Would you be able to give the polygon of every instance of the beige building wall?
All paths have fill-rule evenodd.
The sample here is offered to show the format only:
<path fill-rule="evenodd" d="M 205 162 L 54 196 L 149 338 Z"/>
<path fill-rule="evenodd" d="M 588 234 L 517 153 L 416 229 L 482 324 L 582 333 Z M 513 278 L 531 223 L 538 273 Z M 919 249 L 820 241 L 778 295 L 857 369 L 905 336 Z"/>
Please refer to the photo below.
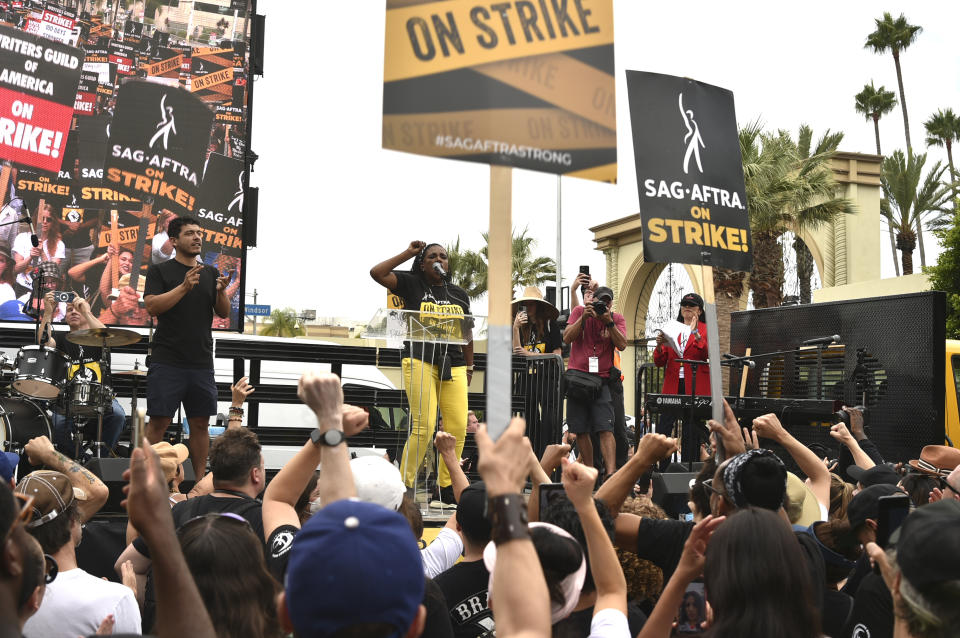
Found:
<path fill-rule="evenodd" d="M 815 230 L 804 230 L 801 235 L 814 257 L 824 288 L 814 292 L 814 301 L 819 301 L 917 291 L 922 282 L 916 279 L 909 281 L 883 280 L 884 284 L 878 287 L 881 249 L 880 182 L 881 157 L 877 155 L 841 152 L 833 159 L 833 171 L 845 197 L 854 202 L 856 212 Z M 614 290 L 616 311 L 624 315 L 627 327 L 628 347 L 622 355 L 626 412 L 631 414 L 635 411 L 634 396 L 637 356 L 637 348 L 643 345 L 646 312 L 654 286 L 665 265 L 644 262 L 642 251 L 642 221 L 638 213 L 592 227 L 596 249 L 602 251 L 606 258 L 606 284 Z M 684 265 L 697 293 L 703 295 L 703 281 L 700 266 Z M 746 291 L 741 299 L 741 309 L 746 309 L 747 297 Z M 829 297 L 833 288 L 838 286 L 835 297 Z"/>

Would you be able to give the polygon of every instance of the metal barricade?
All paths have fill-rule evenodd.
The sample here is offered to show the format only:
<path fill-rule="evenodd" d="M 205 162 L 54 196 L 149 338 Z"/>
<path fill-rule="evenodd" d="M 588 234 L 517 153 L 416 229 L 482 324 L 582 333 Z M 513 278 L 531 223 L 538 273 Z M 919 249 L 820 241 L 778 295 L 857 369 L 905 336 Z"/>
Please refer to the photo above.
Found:
<path fill-rule="evenodd" d="M 523 413 L 527 426 L 527 434 L 538 457 L 542 454 L 547 445 L 560 442 L 563 413 L 563 398 L 561 387 L 564 365 L 561 356 L 556 354 L 532 354 L 528 356 L 515 356 L 513 391 L 514 397 L 523 396 Z M 517 370 L 516 364 L 518 360 L 525 362 L 525 369 Z"/>

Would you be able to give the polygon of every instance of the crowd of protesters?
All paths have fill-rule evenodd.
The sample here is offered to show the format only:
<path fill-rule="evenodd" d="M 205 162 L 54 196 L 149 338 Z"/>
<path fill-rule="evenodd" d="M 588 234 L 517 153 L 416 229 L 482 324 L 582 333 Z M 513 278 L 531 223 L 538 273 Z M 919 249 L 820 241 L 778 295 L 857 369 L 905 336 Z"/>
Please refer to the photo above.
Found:
<path fill-rule="evenodd" d="M 458 464 L 455 436 L 439 431 L 434 444 L 449 466 L 456 509 L 435 541 L 423 546 L 423 522 L 396 466 L 382 457 L 351 458 L 347 441 L 367 426 L 367 412 L 344 403 L 340 381 L 334 374 L 307 374 L 300 380 L 299 397 L 316 414 L 317 430 L 269 483 L 256 434 L 234 422 L 210 447 L 209 473 L 185 496 L 178 488 L 188 450 L 165 442 L 133 450 L 123 500 L 129 517 L 128 546 L 116 556 L 116 583 L 98 578 L 77 567 L 76 550 L 84 535 L 84 524 L 107 502 L 108 490 L 98 478 L 62 454 L 44 437 L 32 440 L 24 450 L 32 464 L 44 467 L 13 482 L 13 459 L 0 454 L 0 527 L 4 540 L 0 571 L 0 636 L 71 637 L 103 634 L 212 637 L 563 636 L 667 636 L 940 637 L 957 635 L 960 612 L 960 449 L 927 445 L 918 459 L 888 465 L 867 437 L 857 411 L 850 410 L 850 428 L 838 423 L 830 432 L 840 451 L 835 460 L 823 459 L 792 436 L 771 413 L 744 428 L 727 405 L 723 424 L 711 421 L 710 454 L 688 488 L 692 521 L 666 517 L 649 479 L 652 468 L 676 451 L 677 440 L 654 432 L 640 438 L 631 457 L 601 483 L 597 469 L 570 458 L 569 445 L 553 444 L 538 459 L 525 435 L 525 422 L 518 417 L 494 441 L 483 423 L 475 431 L 480 481 L 471 483 Z M 252 390 L 244 382 L 235 385 L 235 405 Z M 906 515 L 894 532 L 891 513 L 901 504 Z M 789 460 L 762 446 L 773 443 Z M 800 470 L 804 480 L 788 471 L 786 462 Z"/>

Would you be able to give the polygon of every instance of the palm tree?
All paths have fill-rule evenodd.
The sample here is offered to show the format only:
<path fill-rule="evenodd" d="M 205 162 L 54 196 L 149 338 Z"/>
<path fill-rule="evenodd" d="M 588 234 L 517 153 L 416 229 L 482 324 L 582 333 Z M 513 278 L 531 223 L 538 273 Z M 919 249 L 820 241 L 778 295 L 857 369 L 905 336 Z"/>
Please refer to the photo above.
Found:
<path fill-rule="evenodd" d="M 855 96 L 855 108 L 857 112 L 864 114 L 867 119 L 872 119 L 875 126 L 876 146 L 878 155 L 882 155 L 879 132 L 879 118 L 892 110 L 897 104 L 895 94 L 891 91 L 887 91 L 883 85 L 876 90 L 871 79 L 870 85 L 864 85 L 864 90 Z M 896 276 L 900 276 L 900 271 L 893 229 L 888 225 L 889 236 Z"/>
<path fill-rule="evenodd" d="M 881 202 L 881 213 L 897 234 L 897 247 L 901 252 L 903 275 L 913 274 L 913 262 L 912 253 L 917 243 L 916 229 L 922 227 L 924 217 L 936 212 L 947 213 L 953 184 L 944 184 L 941 180 L 947 168 L 939 161 L 931 167 L 926 176 L 922 178 L 923 168 L 927 158 L 926 154 L 915 155 L 908 151 L 907 157 L 899 149 L 883 161 L 881 180 L 884 198 Z"/>
<path fill-rule="evenodd" d="M 755 124 L 740 130 L 740 141 L 753 242 L 754 264 L 750 282 L 755 308 L 775 307 L 781 305 L 784 280 L 782 252 L 778 239 L 785 231 L 793 230 L 799 235 L 804 229 L 814 229 L 835 219 L 837 215 L 855 212 L 852 202 L 836 195 L 837 184 L 829 164 L 844 134 L 826 131 L 812 149 L 812 130 L 807 125 L 801 126 L 797 141 L 793 140 L 788 132 L 781 130 L 774 134 L 763 133 L 759 125 Z"/>
<path fill-rule="evenodd" d="M 947 109 L 939 111 L 930 117 L 924 124 L 927 133 L 926 146 L 944 146 L 947 153 L 951 181 L 957 179 L 957 174 L 955 170 L 952 155 L 952 141 L 960 141 L 960 118 L 948 107 Z"/>
<path fill-rule="evenodd" d="M 864 47 L 872 49 L 875 53 L 882 54 L 889 50 L 894 58 L 900 96 L 900 101 L 904 124 L 904 128 L 907 152 L 912 153 L 907 106 L 903 85 L 900 61 L 900 53 L 912 44 L 922 30 L 921 26 L 910 25 L 902 13 L 895 21 L 889 12 L 884 12 L 883 17 L 875 20 L 876 30 L 867 36 Z M 925 255 L 922 228 L 918 226 L 916 230 L 916 236 L 920 251 L 921 265 L 925 267 Z"/>
<path fill-rule="evenodd" d="M 295 310 L 291 308 L 285 308 L 283 309 L 274 309 L 271 315 L 271 322 L 260 329 L 259 334 L 263 336 L 293 337 L 305 335 L 306 331 L 305 327 L 299 323 L 299 318 Z"/>
<path fill-rule="evenodd" d="M 478 298 L 486 291 L 486 281 L 487 265 L 480 253 L 470 250 L 461 250 L 459 235 L 454 244 L 446 246 L 451 282 L 463 288 L 471 300 Z"/>
<path fill-rule="evenodd" d="M 890 51 L 894 59 L 897 77 L 904 123 L 905 135 L 908 153 L 912 151 L 910 136 L 907 110 L 900 63 L 900 53 L 912 44 L 922 30 L 922 27 L 908 24 L 903 13 L 895 21 L 889 12 L 884 12 L 883 17 L 875 20 L 876 30 L 867 36 L 864 47 L 872 49 L 876 53 L 882 54 Z"/>
<path fill-rule="evenodd" d="M 855 96 L 855 108 L 856 112 L 863 114 L 867 120 L 873 120 L 875 127 L 876 147 L 878 155 L 882 155 L 879 132 L 879 119 L 884 115 L 892 111 L 897 103 L 896 97 L 894 92 L 886 90 L 884 86 L 875 89 L 872 79 L 870 85 L 864 85 L 863 90 Z"/>
<path fill-rule="evenodd" d="M 546 257 L 536 257 L 532 254 L 537 240 L 527 235 L 528 227 L 518 234 L 514 231 L 512 238 L 512 263 L 511 276 L 512 290 L 516 291 L 527 286 L 538 286 L 555 280 L 556 274 L 556 268 L 554 260 Z M 488 257 L 488 248 L 489 240 L 488 233 L 481 233 L 485 244 L 479 252 L 479 259 L 471 261 L 470 266 L 474 269 L 473 288 L 477 293 L 470 298 L 476 298 L 487 292 Z M 451 264 L 451 271 L 455 268 Z"/>

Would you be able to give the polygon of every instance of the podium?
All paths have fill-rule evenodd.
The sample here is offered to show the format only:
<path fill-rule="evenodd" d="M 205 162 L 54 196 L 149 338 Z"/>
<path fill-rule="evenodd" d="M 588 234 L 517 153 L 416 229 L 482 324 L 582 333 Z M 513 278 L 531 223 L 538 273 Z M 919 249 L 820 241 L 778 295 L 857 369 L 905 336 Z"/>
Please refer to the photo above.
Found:
<path fill-rule="evenodd" d="M 456 417 L 456 423 L 465 422 L 467 417 L 466 384 L 462 386 L 463 397 L 444 396 L 442 392 L 452 389 L 443 377 L 449 374 L 449 351 L 451 347 L 467 345 L 475 339 L 486 338 L 487 323 L 483 316 L 454 314 L 445 311 L 447 306 L 429 303 L 429 307 L 420 310 L 380 309 L 371 320 L 361 337 L 386 340 L 388 347 L 405 348 L 401 387 L 405 392 L 408 404 L 407 437 L 400 467 L 406 485 L 413 488 L 415 496 L 423 476 L 423 483 L 432 471 L 437 480 L 441 474 L 440 460 L 432 444 L 439 413 L 443 412 L 445 406 L 455 401 L 464 409 Z M 457 453 L 461 453 L 466 433 L 462 437 L 458 436 Z M 450 309 L 461 307 L 451 304 Z"/>

